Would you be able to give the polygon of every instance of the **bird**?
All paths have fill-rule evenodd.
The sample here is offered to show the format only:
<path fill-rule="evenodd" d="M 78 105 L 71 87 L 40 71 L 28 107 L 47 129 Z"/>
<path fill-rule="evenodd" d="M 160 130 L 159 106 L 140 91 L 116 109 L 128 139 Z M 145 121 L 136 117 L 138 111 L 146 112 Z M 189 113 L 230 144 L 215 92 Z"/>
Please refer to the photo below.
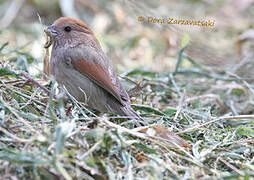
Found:
<path fill-rule="evenodd" d="M 77 100 L 85 103 L 91 108 L 103 113 L 109 112 L 115 114 L 126 116 L 130 119 L 143 120 L 131 107 L 130 98 L 126 91 L 123 87 L 116 73 L 113 69 L 113 65 L 108 57 L 104 52 L 99 42 L 90 28 L 82 21 L 78 19 L 70 17 L 60 17 L 59 19 L 55 20 L 53 24 L 47 27 L 46 31 L 49 32 L 52 39 L 52 46 L 50 62 L 50 74 L 52 74 L 60 86 L 64 86 L 67 91 Z"/>

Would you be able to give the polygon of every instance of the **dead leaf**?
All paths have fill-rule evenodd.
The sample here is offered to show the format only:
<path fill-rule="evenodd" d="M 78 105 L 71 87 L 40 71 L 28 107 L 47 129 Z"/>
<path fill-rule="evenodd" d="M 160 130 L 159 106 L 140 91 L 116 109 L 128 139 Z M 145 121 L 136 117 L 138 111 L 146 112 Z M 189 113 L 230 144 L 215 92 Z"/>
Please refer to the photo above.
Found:
<path fill-rule="evenodd" d="M 187 149 L 190 149 L 191 147 L 186 141 L 177 135 L 172 132 L 167 128 L 160 125 L 152 125 L 152 126 L 139 130 L 139 132 L 144 133 L 145 133 L 151 136 L 156 136 L 165 139 L 168 143 L 174 147 L 178 147 L 175 145 L 178 145 Z"/>
<path fill-rule="evenodd" d="M 146 155 L 142 152 L 138 154 L 137 153 L 136 157 L 135 157 L 138 162 L 143 162 L 148 160 L 148 156 Z"/>

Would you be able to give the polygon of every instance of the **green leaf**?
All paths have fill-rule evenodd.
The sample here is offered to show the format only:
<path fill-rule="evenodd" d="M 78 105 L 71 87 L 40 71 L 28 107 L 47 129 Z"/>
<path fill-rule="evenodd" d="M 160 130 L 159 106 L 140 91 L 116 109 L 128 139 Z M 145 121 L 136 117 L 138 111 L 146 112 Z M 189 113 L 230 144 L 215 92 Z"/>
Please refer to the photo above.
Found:
<path fill-rule="evenodd" d="M 96 167 L 96 159 L 93 157 L 87 157 L 86 159 L 85 157 L 85 162 L 86 162 L 88 166 L 95 167 Z"/>
<path fill-rule="evenodd" d="M 150 154 L 156 154 L 156 150 L 150 148 L 140 143 L 134 143 L 135 147 L 136 147 L 140 149 L 145 152 L 146 152 Z"/>
<path fill-rule="evenodd" d="M 2 67 L 4 68 L 0 68 L 0 76 L 18 76 L 15 72 L 11 70 L 7 67 Z"/>
<path fill-rule="evenodd" d="M 226 175 L 221 177 L 221 178 L 225 180 L 230 179 L 228 180 L 236 179 L 240 179 L 241 176 L 243 179 L 243 176 L 242 176 L 236 172 L 231 172 L 233 173 L 230 173 Z"/>
<path fill-rule="evenodd" d="M 243 89 L 239 88 L 235 88 L 233 89 L 232 89 L 231 93 L 233 94 L 240 95 L 245 93 L 245 91 Z"/>
<path fill-rule="evenodd" d="M 19 164 L 28 163 L 45 164 L 49 163 L 48 162 L 37 158 L 31 152 L 27 153 L 25 153 L 9 149 L 2 149 L 0 152 L 0 159 L 10 161 L 8 162 L 21 163 Z"/>
<path fill-rule="evenodd" d="M 252 137 L 253 139 L 254 135 L 254 130 L 250 128 L 242 126 L 241 126 L 237 129 L 236 133 L 242 135 L 249 137 Z"/>
<path fill-rule="evenodd" d="M 12 110 L 14 111 L 20 116 L 26 119 L 34 121 L 41 120 L 41 117 L 36 115 L 37 114 L 22 112 L 23 111 L 18 111 L 15 109 Z"/>
<path fill-rule="evenodd" d="M 141 110 L 146 112 L 153 113 L 157 115 L 166 116 L 166 114 L 161 111 L 150 106 L 141 105 L 137 104 L 133 104 L 131 105 L 134 109 L 139 110 Z"/>
<path fill-rule="evenodd" d="M 8 47 L 9 42 L 7 42 L 3 44 L 0 48 L 0 53 L 7 45 Z"/>
<path fill-rule="evenodd" d="M 166 109 L 162 112 L 170 116 L 171 115 L 175 114 L 177 110 L 176 108 L 170 108 Z"/>
<path fill-rule="evenodd" d="M 154 72 L 144 70 L 140 69 L 137 69 L 130 71 L 123 74 L 123 76 L 130 76 L 139 75 L 143 76 L 156 77 L 157 74 Z"/>
<path fill-rule="evenodd" d="M 222 155 L 230 158 L 236 160 L 244 160 L 244 157 L 238 154 L 230 152 L 224 152 L 226 153 L 222 153 Z"/>

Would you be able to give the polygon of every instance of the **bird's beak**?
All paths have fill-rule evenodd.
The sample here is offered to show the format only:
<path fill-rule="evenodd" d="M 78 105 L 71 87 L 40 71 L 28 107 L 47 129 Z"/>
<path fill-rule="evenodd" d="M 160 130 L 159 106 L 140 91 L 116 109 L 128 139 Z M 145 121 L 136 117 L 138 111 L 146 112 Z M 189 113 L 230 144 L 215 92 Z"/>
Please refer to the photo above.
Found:
<path fill-rule="evenodd" d="M 55 27 L 56 26 L 52 25 L 50 26 L 45 30 L 49 32 L 50 32 L 53 37 L 57 36 L 58 34 L 56 30 L 55 31 Z"/>

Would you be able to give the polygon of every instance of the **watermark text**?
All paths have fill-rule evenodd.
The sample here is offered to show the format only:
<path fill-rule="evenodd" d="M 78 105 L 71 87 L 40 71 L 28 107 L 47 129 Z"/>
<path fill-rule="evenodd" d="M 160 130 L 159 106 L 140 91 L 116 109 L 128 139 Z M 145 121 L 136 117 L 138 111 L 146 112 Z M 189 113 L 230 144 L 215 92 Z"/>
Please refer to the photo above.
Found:
<path fill-rule="evenodd" d="M 138 19 L 139 22 L 145 22 L 149 24 L 173 24 L 177 25 L 194 26 L 212 27 L 216 26 L 215 25 L 215 20 L 190 20 L 184 19 L 166 18 L 161 18 L 151 17 L 151 16 L 146 18 L 142 16 L 139 16 Z"/>

